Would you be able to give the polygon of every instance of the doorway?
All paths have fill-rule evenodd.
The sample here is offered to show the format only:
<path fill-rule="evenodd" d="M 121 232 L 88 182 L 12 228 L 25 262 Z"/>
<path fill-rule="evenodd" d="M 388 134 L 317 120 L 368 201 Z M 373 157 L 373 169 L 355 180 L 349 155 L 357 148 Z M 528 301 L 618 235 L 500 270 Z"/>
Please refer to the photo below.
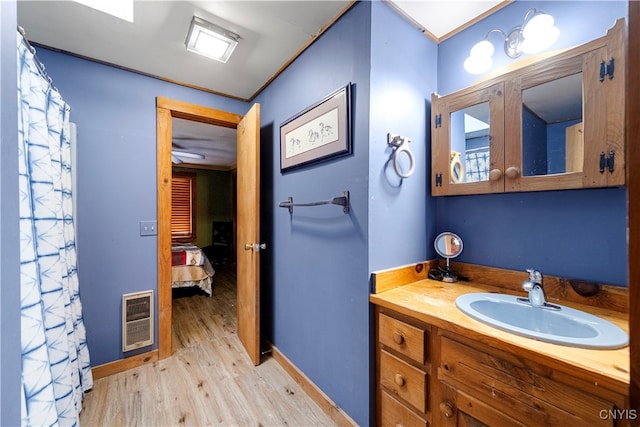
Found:
<path fill-rule="evenodd" d="M 156 102 L 157 124 L 157 190 L 158 210 L 157 214 L 158 232 L 158 351 L 160 359 L 168 357 L 172 354 L 172 299 L 171 276 L 171 197 L 172 169 L 171 156 L 172 134 L 172 118 L 178 118 L 230 128 L 237 129 L 238 158 L 237 181 L 238 204 L 237 208 L 238 222 L 238 248 L 236 254 L 238 300 L 237 304 L 238 330 L 241 341 L 252 361 L 257 365 L 260 361 L 259 336 L 259 253 L 253 249 L 259 238 L 259 105 L 255 104 L 245 116 L 157 96 Z"/>

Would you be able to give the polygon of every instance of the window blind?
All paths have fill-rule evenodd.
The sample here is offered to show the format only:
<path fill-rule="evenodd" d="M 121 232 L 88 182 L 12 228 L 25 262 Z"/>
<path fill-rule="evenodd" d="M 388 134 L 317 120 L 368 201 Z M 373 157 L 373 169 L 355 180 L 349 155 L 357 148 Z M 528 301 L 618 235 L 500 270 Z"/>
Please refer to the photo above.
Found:
<path fill-rule="evenodd" d="M 172 207 L 171 232 L 173 238 L 193 238 L 195 234 L 194 228 L 195 182 L 195 174 L 175 173 L 172 178 Z"/>

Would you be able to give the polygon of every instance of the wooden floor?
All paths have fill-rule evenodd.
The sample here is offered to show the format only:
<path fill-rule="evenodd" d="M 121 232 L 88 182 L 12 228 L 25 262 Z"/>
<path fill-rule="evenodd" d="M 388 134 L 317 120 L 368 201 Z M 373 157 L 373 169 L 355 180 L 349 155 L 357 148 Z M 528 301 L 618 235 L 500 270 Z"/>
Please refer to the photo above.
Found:
<path fill-rule="evenodd" d="M 173 308 L 173 340 L 174 354 L 169 358 L 95 381 L 93 390 L 86 395 L 80 417 L 81 426 L 168 426 L 181 425 L 202 426 L 213 425 L 236 426 L 332 426 L 336 425 L 282 368 L 273 358 L 267 357 L 260 366 L 255 368 L 244 351 L 236 333 L 235 272 L 217 267 L 212 298 L 198 293 L 187 296 L 179 296 L 174 293 Z"/>

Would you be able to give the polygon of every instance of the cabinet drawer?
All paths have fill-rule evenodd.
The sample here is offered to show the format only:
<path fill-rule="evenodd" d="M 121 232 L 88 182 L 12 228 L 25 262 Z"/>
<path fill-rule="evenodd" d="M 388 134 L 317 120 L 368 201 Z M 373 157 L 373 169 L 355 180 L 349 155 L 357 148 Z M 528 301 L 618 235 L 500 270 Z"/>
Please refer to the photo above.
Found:
<path fill-rule="evenodd" d="M 494 352 L 487 348 L 486 352 L 469 346 L 443 336 L 441 341 L 442 351 L 441 362 L 438 375 L 441 380 L 456 384 L 456 388 L 469 390 L 471 394 L 517 419 L 526 420 L 533 425 L 571 425 L 612 426 L 612 419 L 606 420 L 599 415 L 604 411 L 614 410 L 614 404 L 598 397 L 556 380 L 552 369 L 517 356 Z"/>
<path fill-rule="evenodd" d="M 413 326 L 406 323 L 383 314 L 379 314 L 379 339 L 380 343 L 405 355 L 420 364 L 425 364 L 425 330 Z"/>
<path fill-rule="evenodd" d="M 427 391 L 426 387 L 427 381 L 427 376 L 425 372 L 412 366 L 398 358 L 384 351 L 380 352 L 380 385 L 405 400 L 416 408 L 420 412 L 424 413 L 426 410 L 426 403 Z"/>
<path fill-rule="evenodd" d="M 427 422 L 413 412 L 407 407 L 388 394 L 386 391 L 381 391 L 381 427 L 395 427 L 399 426 L 406 427 L 427 427 Z"/>

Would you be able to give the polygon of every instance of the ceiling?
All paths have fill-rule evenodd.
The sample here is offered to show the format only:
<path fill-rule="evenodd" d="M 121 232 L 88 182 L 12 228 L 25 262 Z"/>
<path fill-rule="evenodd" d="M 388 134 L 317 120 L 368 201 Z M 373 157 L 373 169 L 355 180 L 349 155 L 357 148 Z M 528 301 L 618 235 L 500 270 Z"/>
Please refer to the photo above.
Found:
<path fill-rule="evenodd" d="M 252 99 L 307 46 L 353 4 L 350 0 L 312 1 L 251 1 L 247 0 L 219 1 L 134 1 L 134 23 L 128 22 L 72 1 L 45 1 L 17 0 L 18 24 L 25 29 L 26 36 L 30 42 L 192 87 L 247 101 Z M 388 3 L 436 41 L 467 25 L 471 21 L 511 2 L 485 0 L 467 1 L 447 0 L 433 1 L 397 0 Z M 229 169 L 235 167 L 235 135 L 233 130 L 178 119 L 174 119 L 174 144 L 184 151 L 195 152 L 205 155 L 204 161 L 188 160 L 189 163 L 213 164 Z M 241 39 L 229 61 L 225 64 L 188 52 L 185 47 L 186 34 L 193 16 L 197 16 L 240 35 Z"/>

